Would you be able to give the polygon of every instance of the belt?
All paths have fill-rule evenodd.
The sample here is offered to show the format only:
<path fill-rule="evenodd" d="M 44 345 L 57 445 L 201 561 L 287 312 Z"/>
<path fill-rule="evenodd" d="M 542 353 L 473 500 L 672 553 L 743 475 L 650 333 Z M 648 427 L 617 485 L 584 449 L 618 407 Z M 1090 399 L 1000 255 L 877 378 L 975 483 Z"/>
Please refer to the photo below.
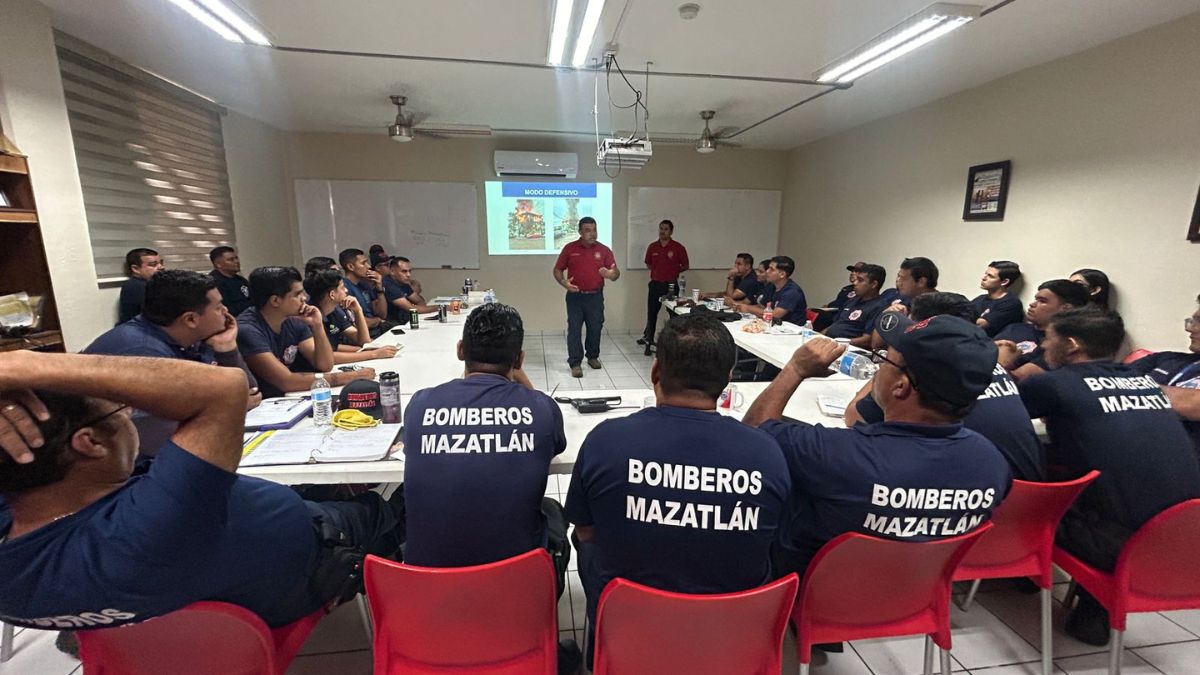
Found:
<path fill-rule="evenodd" d="M 582 290 L 576 292 L 575 294 L 584 295 L 596 294 L 600 294 L 603 292 L 601 288 L 598 290 L 590 290 L 586 291 Z M 570 293 L 567 294 L 570 295 Z"/>

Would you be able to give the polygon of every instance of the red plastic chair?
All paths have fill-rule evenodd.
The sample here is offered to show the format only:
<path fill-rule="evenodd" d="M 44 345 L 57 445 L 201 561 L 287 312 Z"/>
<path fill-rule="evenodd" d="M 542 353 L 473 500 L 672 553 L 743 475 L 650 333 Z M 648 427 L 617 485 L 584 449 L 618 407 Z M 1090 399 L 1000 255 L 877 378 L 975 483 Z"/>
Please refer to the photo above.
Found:
<path fill-rule="evenodd" d="M 1200 609 L 1200 510 L 1200 499 L 1192 499 L 1175 505 L 1152 518 L 1134 533 L 1121 550 L 1112 573 L 1093 568 L 1061 548 L 1055 547 L 1053 561 L 1072 577 L 1072 586 L 1065 604 L 1069 607 L 1074 597 L 1074 584 L 1078 583 L 1088 590 L 1108 612 L 1111 628 L 1109 670 L 1110 675 L 1119 675 L 1123 636 L 1129 613 Z"/>
<path fill-rule="evenodd" d="M 944 675 L 949 675 L 951 639 L 949 612 L 951 578 L 956 567 L 968 550 L 992 524 L 985 523 L 973 531 L 956 537 L 926 542 L 907 542 L 883 539 L 856 533 L 845 533 L 825 544 L 812 559 L 803 578 L 799 598 L 791 617 L 797 632 L 798 654 L 801 675 L 807 675 L 813 645 L 863 639 L 920 634 L 926 634 L 924 673 L 932 675 L 933 643 L 941 648 L 941 668 Z"/>
<path fill-rule="evenodd" d="M 993 514 L 991 520 L 993 527 L 973 545 L 954 572 L 953 581 L 975 580 L 961 607 L 965 610 L 969 607 L 983 579 L 1029 577 L 1041 588 L 1041 643 L 1043 675 L 1052 673 L 1052 607 L 1054 534 L 1060 520 L 1079 494 L 1099 476 L 1100 472 L 1094 470 L 1079 478 L 1063 483 L 1038 483 L 1014 480 L 1010 492 Z"/>
<path fill-rule="evenodd" d="M 806 317 L 807 321 L 811 322 L 815 322 L 820 315 L 816 310 L 810 308 L 806 310 Z"/>
<path fill-rule="evenodd" d="M 114 628 L 76 632 L 84 671 L 88 675 L 160 675 L 164 673 L 185 673 L 191 675 L 283 675 L 316 625 L 327 612 L 323 609 L 284 627 L 270 629 L 260 617 L 245 608 L 222 602 L 202 601 L 160 617 L 136 624 Z"/>
<path fill-rule="evenodd" d="M 1124 364 L 1130 364 L 1145 357 L 1156 353 L 1152 350 L 1146 349 L 1137 349 L 1130 353 L 1123 361 Z"/>
<path fill-rule="evenodd" d="M 430 568 L 405 565 L 368 555 L 365 565 L 365 580 L 374 629 L 374 674 L 440 674 L 487 673 L 491 675 L 555 675 L 557 668 L 557 620 L 556 575 L 548 553 L 541 549 L 486 565 L 457 568 Z"/>
<path fill-rule="evenodd" d="M 706 595 L 693 595 L 662 591 L 619 578 L 610 582 L 602 593 L 597 610 L 595 664 L 594 675 L 657 675 L 674 672 L 694 675 L 740 673 L 750 675 L 776 674 L 781 671 L 783 638 L 799 584 L 799 578 L 793 573 L 773 583 L 743 592 Z"/>

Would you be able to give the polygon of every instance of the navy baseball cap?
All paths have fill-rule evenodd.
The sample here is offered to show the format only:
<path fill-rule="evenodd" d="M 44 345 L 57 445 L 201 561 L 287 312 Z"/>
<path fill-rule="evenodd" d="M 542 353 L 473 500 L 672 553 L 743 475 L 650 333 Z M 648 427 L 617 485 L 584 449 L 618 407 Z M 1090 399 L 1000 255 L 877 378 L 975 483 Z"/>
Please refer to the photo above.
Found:
<path fill-rule="evenodd" d="M 998 349 L 991 339 L 977 326 L 957 317 L 946 315 L 940 315 L 916 322 L 897 312 L 884 312 L 878 317 L 876 330 L 887 345 L 900 352 L 916 389 L 953 405 L 966 406 L 974 402 L 992 382 L 992 374 L 997 363 Z"/>
<path fill-rule="evenodd" d="M 847 271 L 856 272 L 861 271 L 868 264 L 862 261 L 858 261 L 852 265 L 845 266 Z"/>
<path fill-rule="evenodd" d="M 383 414 L 380 391 L 380 384 L 373 380 L 357 379 L 344 386 L 340 394 L 340 401 L 339 410 L 357 410 L 376 419 L 382 419 Z"/>

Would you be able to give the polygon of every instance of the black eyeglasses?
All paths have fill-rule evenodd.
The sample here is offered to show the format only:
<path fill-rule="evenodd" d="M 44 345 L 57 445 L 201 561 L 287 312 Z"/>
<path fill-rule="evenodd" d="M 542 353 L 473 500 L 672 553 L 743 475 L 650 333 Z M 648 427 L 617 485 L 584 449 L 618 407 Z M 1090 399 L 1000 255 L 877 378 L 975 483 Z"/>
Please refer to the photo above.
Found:
<path fill-rule="evenodd" d="M 130 405 L 121 405 L 116 408 L 104 414 L 88 420 L 74 427 L 71 431 L 71 435 L 83 428 L 87 427 L 94 426 L 107 419 L 130 408 Z"/>
<path fill-rule="evenodd" d="M 872 362 L 877 364 L 886 363 L 896 368 L 904 374 L 908 378 L 914 389 L 917 388 L 916 382 L 910 370 L 905 366 L 899 364 L 887 358 L 885 349 L 871 352 L 871 358 Z"/>

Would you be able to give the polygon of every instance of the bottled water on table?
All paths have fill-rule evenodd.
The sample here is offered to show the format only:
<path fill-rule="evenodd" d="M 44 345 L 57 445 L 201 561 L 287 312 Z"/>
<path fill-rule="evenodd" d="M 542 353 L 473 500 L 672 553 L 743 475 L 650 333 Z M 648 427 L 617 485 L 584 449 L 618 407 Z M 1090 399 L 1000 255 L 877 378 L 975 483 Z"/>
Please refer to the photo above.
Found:
<path fill-rule="evenodd" d="M 313 383 L 310 389 L 313 406 L 312 410 L 314 425 L 320 427 L 329 426 L 332 421 L 332 396 L 330 386 L 323 373 L 315 373 Z"/>
<path fill-rule="evenodd" d="M 869 356 L 860 353 L 847 351 L 839 359 L 836 366 L 838 371 L 856 380 L 866 380 L 871 378 L 878 369 L 878 366 L 872 362 Z"/>

